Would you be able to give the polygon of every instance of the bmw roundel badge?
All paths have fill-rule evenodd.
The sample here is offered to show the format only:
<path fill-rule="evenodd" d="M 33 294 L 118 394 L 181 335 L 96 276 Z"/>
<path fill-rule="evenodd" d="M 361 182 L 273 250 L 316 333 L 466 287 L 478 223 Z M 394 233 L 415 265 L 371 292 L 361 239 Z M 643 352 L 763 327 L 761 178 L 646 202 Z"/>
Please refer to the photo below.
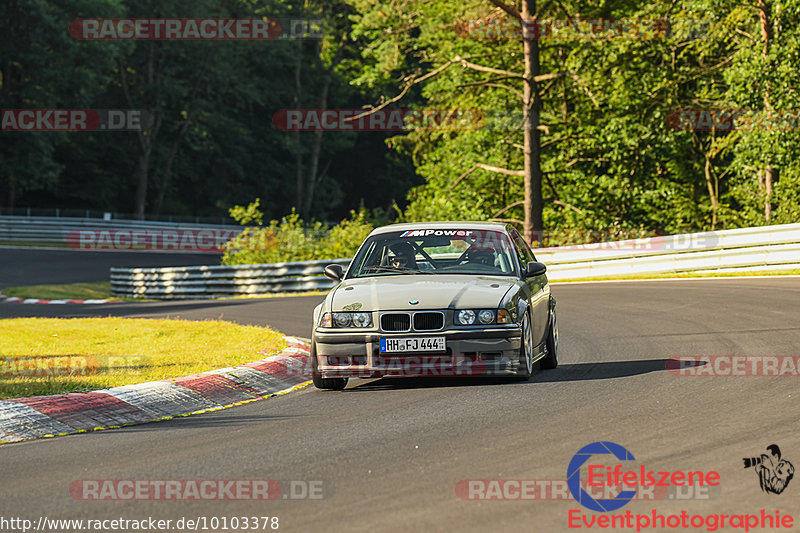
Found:
<path fill-rule="evenodd" d="M 415 305 L 419 304 L 419 300 L 413 299 L 411 300 L 409 300 L 409 304 L 414 305 Z"/>

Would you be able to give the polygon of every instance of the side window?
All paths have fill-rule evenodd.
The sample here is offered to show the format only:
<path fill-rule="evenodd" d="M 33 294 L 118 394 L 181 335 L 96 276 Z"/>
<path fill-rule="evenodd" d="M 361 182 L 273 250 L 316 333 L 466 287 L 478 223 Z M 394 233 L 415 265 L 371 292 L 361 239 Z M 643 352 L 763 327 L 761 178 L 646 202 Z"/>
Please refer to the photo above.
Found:
<path fill-rule="evenodd" d="M 528 243 L 520 236 L 520 239 L 523 247 L 525 251 L 530 258 L 531 261 L 537 261 L 533 252 Z"/>
<path fill-rule="evenodd" d="M 512 229 L 510 234 L 514 242 L 517 254 L 523 270 L 524 270 L 528 262 L 536 260 L 534 255 L 527 243 L 515 229 Z"/>

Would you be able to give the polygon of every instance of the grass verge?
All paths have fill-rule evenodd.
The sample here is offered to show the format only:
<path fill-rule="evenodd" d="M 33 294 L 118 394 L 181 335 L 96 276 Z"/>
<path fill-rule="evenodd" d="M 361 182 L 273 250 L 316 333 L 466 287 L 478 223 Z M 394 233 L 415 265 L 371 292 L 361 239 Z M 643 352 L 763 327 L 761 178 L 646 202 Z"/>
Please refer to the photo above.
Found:
<path fill-rule="evenodd" d="M 237 365 L 261 359 L 280 352 L 286 345 L 282 334 L 265 328 L 239 325 L 221 321 L 189 321 L 165 319 L 88 318 L 63 319 L 20 318 L 0 320 L 0 399 L 87 391 L 149 381 L 174 378 L 209 370 Z"/>
<path fill-rule="evenodd" d="M 83 283 L 27 286 L 11 287 L 3 289 L 3 295 L 11 297 L 55 300 L 62 299 L 110 299 L 110 282 L 94 282 L 92 283 Z"/>

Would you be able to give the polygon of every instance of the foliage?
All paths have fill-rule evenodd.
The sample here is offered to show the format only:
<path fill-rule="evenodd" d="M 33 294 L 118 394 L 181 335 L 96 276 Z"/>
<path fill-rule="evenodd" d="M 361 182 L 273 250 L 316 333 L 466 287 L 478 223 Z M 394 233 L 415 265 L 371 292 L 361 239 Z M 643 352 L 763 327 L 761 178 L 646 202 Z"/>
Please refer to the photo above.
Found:
<path fill-rule="evenodd" d="M 352 249 L 349 239 L 368 226 L 399 220 L 476 219 L 522 220 L 522 177 L 494 172 L 491 167 L 519 171 L 523 166 L 521 115 L 522 42 L 517 38 L 483 39 L 463 32 L 468 20 L 512 21 L 492 0 L 399 0 L 198 0 L 189 4 L 175 0 L 11 0 L 0 4 L 0 106 L 4 109 L 50 108 L 149 109 L 162 117 L 148 153 L 135 133 L 4 133 L 0 149 L 0 200 L 3 206 L 64 207 L 133 212 L 138 170 L 146 163 L 145 212 L 203 216 L 232 214 L 247 224 L 261 224 L 257 212 L 275 221 L 265 228 L 247 231 L 242 238 L 260 239 L 258 246 L 278 259 L 319 257 L 315 235 L 360 205 L 367 223 L 352 214 L 342 249 Z M 544 229 L 567 235 L 572 230 L 684 232 L 800 221 L 800 92 L 800 3 L 775 0 L 747 4 L 730 0 L 657 0 L 653 2 L 564 0 L 537 3 L 539 19 L 669 20 L 671 33 L 618 39 L 544 38 L 539 42 L 541 72 L 551 76 L 540 82 Z M 126 15 L 235 17 L 316 18 L 324 21 L 323 39 L 224 42 L 78 41 L 63 29 L 75 17 L 121 17 Z M 480 111 L 487 118 L 462 128 L 419 127 L 400 134 L 373 132 L 285 132 L 271 122 L 276 110 L 298 108 L 362 109 L 404 93 L 390 108 Z M 794 122 L 783 127 L 705 131 L 677 129 L 669 117 L 685 109 L 793 113 Z M 760 178 L 767 167 L 776 171 L 771 196 Z M 769 8 L 766 43 L 759 5 Z M 243 260 L 248 252 L 231 250 L 228 260 Z M 441 68 L 441 72 L 416 85 L 410 82 Z M 255 206 L 230 209 L 259 197 Z"/>
<path fill-rule="evenodd" d="M 259 225 L 263 224 L 263 213 L 259 210 L 260 204 L 260 198 L 257 198 L 255 201 L 250 203 L 247 207 L 239 206 L 235 206 L 229 210 L 231 218 L 243 225 L 255 224 Z"/>
<path fill-rule="evenodd" d="M 160 115 L 161 127 L 139 137 L 136 132 L 92 133 L 0 133 L 0 207 L 59 207 L 133 213 L 137 206 L 138 168 L 146 166 L 143 206 L 147 216 L 168 215 L 226 216 L 230 207 L 261 197 L 261 208 L 269 219 L 286 215 L 296 201 L 297 149 L 289 132 L 278 130 L 271 118 L 280 109 L 319 107 L 312 96 L 318 87 L 320 61 L 327 65 L 342 33 L 328 30 L 347 26 L 348 6 L 341 1 L 271 0 L 198 0 L 190 3 L 171 0 L 9 0 L 0 4 L 0 108 L 5 109 L 142 109 Z M 341 219 L 363 200 L 368 209 L 390 209 L 394 202 L 403 203 L 408 188 L 422 181 L 414 174 L 409 160 L 391 152 L 382 142 L 383 133 L 325 132 L 320 157 L 321 168 L 327 168 L 312 202 L 310 218 L 323 221 Z M 323 40 L 281 38 L 263 41 L 80 41 L 65 31 L 74 18 L 156 17 L 271 18 L 324 18 Z M 358 108 L 377 97 L 374 91 L 349 85 L 349 73 L 358 70 L 360 44 L 344 34 L 347 52 L 331 83 L 328 108 Z M 300 152 L 307 153 L 312 133 L 302 133 Z M 295 86 L 295 67 L 300 64 L 299 89 Z M 152 145 L 145 154 L 142 143 Z"/>
<path fill-rule="evenodd" d="M 768 0 L 775 34 L 763 59 L 758 5 L 722 0 L 675 2 L 660 0 L 645 6 L 627 0 L 592 4 L 580 1 L 539 4 L 539 18 L 669 20 L 671 32 L 647 38 L 621 39 L 544 39 L 540 41 L 541 72 L 555 75 L 542 85 L 542 142 L 546 230 L 595 229 L 607 231 L 644 230 L 674 233 L 764 223 L 765 192 L 759 189 L 754 175 L 769 163 L 781 171 L 772 196 L 775 209 L 771 222 L 797 221 L 798 180 L 797 175 L 798 125 L 791 131 L 681 131 L 671 126 L 670 115 L 685 109 L 762 109 L 765 91 L 776 109 L 797 110 L 798 62 L 800 55 L 798 6 Z M 453 132 L 415 130 L 390 140 L 395 149 L 411 156 L 426 183 L 411 190 L 403 220 L 429 220 L 459 218 L 522 220 L 522 178 L 473 168 L 476 163 L 515 170 L 522 169 L 522 134 L 519 129 L 521 80 L 460 66 L 456 64 L 414 87 L 429 108 L 479 109 L 490 115 L 511 117 L 506 127 L 465 129 Z M 369 0 L 351 0 L 360 12 L 354 31 L 374 37 L 373 45 L 365 49 L 366 67 L 353 83 L 376 84 L 391 79 L 409 80 L 435 71 L 457 56 L 491 69 L 522 73 L 523 61 L 519 39 L 464 39 L 465 20 L 512 20 L 489 0 L 470 0 L 460 3 L 399 1 L 394 10 Z"/>
<path fill-rule="evenodd" d="M 319 222 L 306 226 L 295 211 L 280 220 L 272 220 L 268 227 L 248 228 L 225 245 L 222 263 L 228 265 L 273 263 L 343 258 L 352 257 L 361 243 L 374 228 L 369 222 L 367 211 L 362 208 L 359 212 L 351 211 L 351 217 L 342 221 L 337 225 L 329 229 Z M 261 215 L 256 201 L 245 208 L 237 206 L 230 211 L 240 213 L 250 211 L 249 217 L 254 220 Z M 247 215 L 240 220 L 247 220 Z"/>

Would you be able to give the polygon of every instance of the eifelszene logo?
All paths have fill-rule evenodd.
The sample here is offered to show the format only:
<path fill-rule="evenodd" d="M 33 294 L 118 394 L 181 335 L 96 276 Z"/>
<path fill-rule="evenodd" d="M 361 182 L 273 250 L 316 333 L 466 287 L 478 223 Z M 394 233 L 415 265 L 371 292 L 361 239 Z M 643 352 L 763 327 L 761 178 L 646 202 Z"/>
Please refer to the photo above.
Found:
<path fill-rule="evenodd" d="M 761 489 L 764 493 L 781 494 L 788 485 L 794 474 L 794 466 L 788 461 L 781 458 L 781 452 L 778 444 L 772 444 L 766 448 L 769 454 L 763 454 L 759 457 L 743 458 L 744 468 L 753 468 L 758 476 Z"/>
<path fill-rule="evenodd" d="M 622 464 L 608 466 L 600 463 L 608 458 L 591 460 L 594 456 L 611 455 L 621 462 L 635 462 L 634 455 L 621 445 L 606 441 L 598 441 L 583 447 L 572 457 L 567 470 L 567 484 L 573 498 L 583 506 L 591 510 L 604 513 L 619 509 L 636 497 L 638 488 L 663 487 L 717 487 L 720 483 L 720 474 L 715 471 L 684 471 L 676 470 L 656 471 L 650 470 L 643 464 L 629 465 L 627 470 Z M 585 489 L 602 489 L 605 495 L 614 497 L 596 499 Z M 581 469 L 585 465 L 587 477 L 584 484 L 581 479 Z"/>

